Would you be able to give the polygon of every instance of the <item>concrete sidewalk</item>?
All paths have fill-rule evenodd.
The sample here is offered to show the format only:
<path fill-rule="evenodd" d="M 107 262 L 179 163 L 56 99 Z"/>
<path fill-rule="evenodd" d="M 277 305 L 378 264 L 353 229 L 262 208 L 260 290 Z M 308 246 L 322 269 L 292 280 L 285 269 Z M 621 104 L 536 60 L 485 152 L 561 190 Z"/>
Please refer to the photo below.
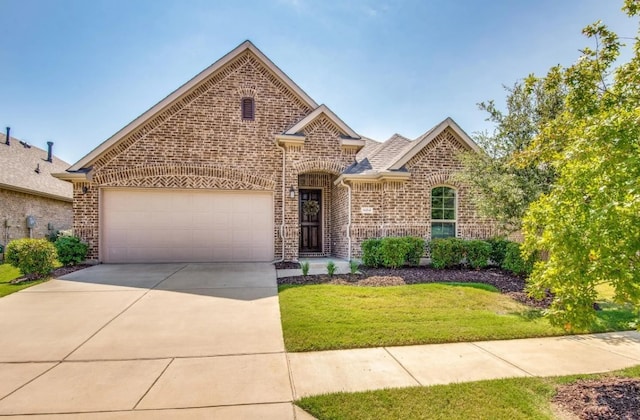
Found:
<path fill-rule="evenodd" d="M 555 376 L 606 372 L 640 364 L 640 332 L 634 331 L 586 335 L 510 340 L 345 350 L 287 354 L 294 391 L 294 398 L 333 392 L 353 392 L 396 387 L 423 386 L 513 377 L 536 376 Z"/>

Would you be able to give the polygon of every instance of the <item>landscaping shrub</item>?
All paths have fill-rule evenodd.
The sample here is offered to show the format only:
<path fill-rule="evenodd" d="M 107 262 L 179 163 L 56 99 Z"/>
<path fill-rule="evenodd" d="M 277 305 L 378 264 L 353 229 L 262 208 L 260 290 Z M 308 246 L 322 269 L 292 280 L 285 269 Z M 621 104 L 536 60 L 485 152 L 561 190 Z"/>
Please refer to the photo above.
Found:
<path fill-rule="evenodd" d="M 86 259 L 88 249 L 88 245 L 75 236 L 60 236 L 54 243 L 58 256 L 58 260 L 65 266 L 83 263 L 82 262 Z"/>
<path fill-rule="evenodd" d="M 302 271 L 303 276 L 307 276 L 310 268 L 310 264 L 309 261 L 305 261 L 300 264 Z"/>
<path fill-rule="evenodd" d="M 381 254 L 380 249 L 381 243 L 381 239 L 366 239 L 362 244 L 361 248 L 363 253 L 362 257 L 364 265 L 371 267 L 380 267 L 383 263 Z"/>
<path fill-rule="evenodd" d="M 399 237 L 386 237 L 381 240 L 380 251 L 383 267 L 396 268 L 403 266 L 406 260 L 407 254 L 409 250 L 409 245 L 405 238 Z"/>
<path fill-rule="evenodd" d="M 520 244 L 513 242 L 507 244 L 505 256 L 501 267 L 506 270 L 513 272 L 515 274 L 520 275 L 524 274 L 529 275 L 533 268 L 535 258 L 530 258 L 526 260 L 522 258 Z"/>
<path fill-rule="evenodd" d="M 481 240 L 469 240 L 465 242 L 465 252 L 467 264 L 469 264 L 474 269 L 487 267 L 491 252 L 491 246 L 488 242 Z"/>
<path fill-rule="evenodd" d="M 329 276 L 329 277 L 333 277 L 334 274 L 337 268 L 337 267 L 334 261 L 330 260 L 327 264 L 327 272 Z"/>
<path fill-rule="evenodd" d="M 406 256 L 406 261 L 409 265 L 418 266 L 421 258 L 424 254 L 425 242 L 423 238 L 409 236 L 403 238 L 407 244 L 408 250 Z"/>
<path fill-rule="evenodd" d="M 47 275 L 53 270 L 57 255 L 56 249 L 52 243 L 45 239 L 20 239 L 11 241 L 7 246 L 5 256 L 7 262 L 20 270 L 23 275 L 38 277 L 42 277 Z"/>
<path fill-rule="evenodd" d="M 432 266 L 435 268 L 446 268 L 455 266 L 461 263 L 465 255 L 465 245 L 463 240 L 455 238 L 443 238 L 439 239 L 433 239 L 429 244 Z"/>
<path fill-rule="evenodd" d="M 359 266 L 359 262 L 355 260 L 351 260 L 349 263 L 350 270 L 350 274 L 353 275 L 355 275 L 358 271 Z"/>
<path fill-rule="evenodd" d="M 507 245 L 512 242 L 502 237 L 495 237 L 486 241 L 491 245 L 491 250 L 490 259 L 492 263 L 500 267 L 503 263 L 505 257 Z"/>

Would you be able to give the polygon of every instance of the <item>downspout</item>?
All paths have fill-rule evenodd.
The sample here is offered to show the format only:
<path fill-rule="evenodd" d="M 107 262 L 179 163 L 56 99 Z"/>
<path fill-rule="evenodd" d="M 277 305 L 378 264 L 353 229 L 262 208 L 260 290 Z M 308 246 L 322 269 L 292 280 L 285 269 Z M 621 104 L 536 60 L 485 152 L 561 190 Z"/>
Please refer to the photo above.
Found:
<path fill-rule="evenodd" d="M 351 254 L 352 244 L 351 231 L 350 233 L 351 227 L 351 187 L 344 183 L 344 179 L 341 179 L 340 184 L 343 187 L 347 188 L 348 194 L 348 198 L 347 202 L 348 208 L 347 233 L 348 245 L 348 251 L 347 260 L 351 262 Z"/>
<path fill-rule="evenodd" d="M 282 210 L 282 222 L 279 229 L 281 239 L 282 243 L 282 247 L 281 258 L 275 261 L 276 263 L 284 261 L 285 257 L 285 237 L 284 233 L 285 223 L 285 202 L 286 198 L 285 193 L 285 175 L 286 153 L 286 149 L 278 144 L 278 140 L 275 138 L 274 142 L 277 148 L 282 149 L 282 204 L 281 202 Z"/>

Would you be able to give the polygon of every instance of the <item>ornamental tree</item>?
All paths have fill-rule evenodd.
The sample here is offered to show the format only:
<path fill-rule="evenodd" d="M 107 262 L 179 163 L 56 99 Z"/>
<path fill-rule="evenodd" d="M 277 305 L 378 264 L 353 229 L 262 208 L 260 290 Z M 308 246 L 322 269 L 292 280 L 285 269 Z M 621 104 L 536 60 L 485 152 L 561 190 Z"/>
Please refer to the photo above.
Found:
<path fill-rule="evenodd" d="M 553 118 L 541 125 L 539 133 L 516 159 L 522 167 L 536 166 L 553 168 L 556 178 L 552 187 L 529 206 L 523 219 L 524 251 L 527 255 L 542 250 L 549 258 L 537 263 L 529 279 L 529 292 L 541 297 L 546 289 L 551 289 L 556 295 L 549 312 L 551 321 L 570 330 L 579 330 L 587 326 L 595 317 L 593 305 L 597 295 L 595 287 L 601 283 L 610 283 L 615 290 L 617 300 L 640 306 L 640 41 L 636 36 L 630 61 L 615 67 L 622 44 L 618 36 L 599 21 L 583 29 L 584 34 L 594 41 L 595 48 L 585 48 L 576 63 L 565 69 L 554 69 L 539 82 L 567 88 L 562 110 Z M 640 7 L 640 0 L 626 0 L 623 10 L 631 17 L 637 18 Z"/>
<path fill-rule="evenodd" d="M 507 87 L 506 108 L 504 112 L 497 108 L 494 101 L 480 103 L 479 108 L 488 113 L 487 119 L 496 125 L 492 133 L 484 132 L 475 135 L 475 140 L 486 153 L 465 152 L 461 154 L 462 169 L 455 174 L 455 178 L 471 188 L 473 201 L 480 214 L 497 221 L 501 230 L 506 234 L 520 230 L 522 218 L 530 203 L 549 190 L 555 176 L 555 169 L 549 165 L 517 164 L 515 158 L 529 146 L 544 124 L 562 111 L 565 92 L 562 84 L 554 83 L 550 84 L 546 79 L 539 79 L 531 76 L 511 87 Z"/>

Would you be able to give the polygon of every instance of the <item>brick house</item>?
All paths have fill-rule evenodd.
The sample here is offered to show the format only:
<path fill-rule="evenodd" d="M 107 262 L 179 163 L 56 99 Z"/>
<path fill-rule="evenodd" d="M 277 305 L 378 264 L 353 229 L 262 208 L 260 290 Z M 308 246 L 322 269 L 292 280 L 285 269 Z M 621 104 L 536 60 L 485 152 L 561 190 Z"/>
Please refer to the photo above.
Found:
<path fill-rule="evenodd" d="M 51 173 L 63 171 L 70 165 L 52 155 L 53 143 L 49 142 L 47 151 L 41 149 L 11 136 L 7 127 L 7 134 L 0 137 L 0 244 L 6 245 L 10 240 L 27 237 L 42 238 L 58 230 L 72 228 L 72 186 L 68 183 L 52 177 Z M 28 216 L 34 224 L 30 229 L 27 222 Z"/>
<path fill-rule="evenodd" d="M 241 261 L 295 260 L 305 256 L 334 256 L 343 258 L 360 257 L 360 244 L 365 238 L 392 235 L 483 237 L 493 234 L 493 224 L 476 216 L 466 189 L 449 178 L 457 166 L 456 152 L 479 148 L 450 117 L 413 141 L 397 135 L 382 143 L 358 135 L 326 106 L 317 104 L 250 42 L 246 41 L 158 103 L 57 177 L 74 183 L 74 230 L 90 244 L 90 258 L 106 262 Z"/>

